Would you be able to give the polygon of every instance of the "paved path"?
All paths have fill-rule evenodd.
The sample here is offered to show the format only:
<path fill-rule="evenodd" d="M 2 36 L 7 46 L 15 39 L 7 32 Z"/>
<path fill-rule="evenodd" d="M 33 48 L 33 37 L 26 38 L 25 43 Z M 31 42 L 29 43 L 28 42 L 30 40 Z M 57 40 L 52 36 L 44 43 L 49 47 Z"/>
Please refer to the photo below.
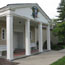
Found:
<path fill-rule="evenodd" d="M 52 51 L 46 52 L 36 55 L 25 58 L 16 60 L 14 62 L 20 63 L 17 65 L 49 65 L 55 61 L 63 57 L 64 55 L 65 57 L 65 48 L 64 50 L 58 51 Z"/>

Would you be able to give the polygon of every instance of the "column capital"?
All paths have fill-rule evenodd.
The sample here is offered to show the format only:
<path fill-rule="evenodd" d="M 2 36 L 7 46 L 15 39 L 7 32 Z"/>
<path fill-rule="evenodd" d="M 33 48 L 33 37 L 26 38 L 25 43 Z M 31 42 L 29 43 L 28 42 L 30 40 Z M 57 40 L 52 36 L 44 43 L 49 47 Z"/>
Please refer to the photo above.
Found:
<path fill-rule="evenodd" d="M 37 26 L 40 28 L 42 28 L 42 23 L 41 23 Z"/>
<path fill-rule="evenodd" d="M 27 19 L 26 22 L 30 22 L 30 19 Z"/>
<path fill-rule="evenodd" d="M 14 11 L 8 10 L 6 16 L 13 16 L 14 15 L 13 12 Z"/>
<path fill-rule="evenodd" d="M 13 17 L 13 14 L 7 14 L 6 17 Z"/>
<path fill-rule="evenodd" d="M 48 23 L 48 26 L 50 26 L 50 23 Z"/>
<path fill-rule="evenodd" d="M 40 22 L 38 23 L 42 25 L 42 22 Z"/>
<path fill-rule="evenodd" d="M 48 24 L 47 29 L 50 29 L 50 25 L 49 26 Z"/>

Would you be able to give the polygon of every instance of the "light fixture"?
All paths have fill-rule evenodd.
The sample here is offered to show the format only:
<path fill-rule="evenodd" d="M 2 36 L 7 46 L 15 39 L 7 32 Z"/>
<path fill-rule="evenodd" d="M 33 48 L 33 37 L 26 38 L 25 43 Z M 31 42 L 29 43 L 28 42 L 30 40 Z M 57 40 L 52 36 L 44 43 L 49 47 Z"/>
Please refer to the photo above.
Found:
<path fill-rule="evenodd" d="M 21 21 L 19 21 L 19 24 L 21 24 Z"/>

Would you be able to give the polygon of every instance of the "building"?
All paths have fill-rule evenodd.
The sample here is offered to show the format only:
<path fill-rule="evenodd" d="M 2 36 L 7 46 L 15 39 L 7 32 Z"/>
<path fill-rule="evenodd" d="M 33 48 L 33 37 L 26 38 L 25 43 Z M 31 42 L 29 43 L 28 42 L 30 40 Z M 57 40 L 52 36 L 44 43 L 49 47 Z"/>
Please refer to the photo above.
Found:
<path fill-rule="evenodd" d="M 1 51 L 0 49 L 0 54 L 2 54 L 1 52 L 5 50 L 7 51 L 7 59 L 11 60 L 14 59 L 14 51 L 17 49 L 23 49 L 25 50 L 25 54 L 26 56 L 31 55 L 31 48 L 34 47 L 34 48 L 39 50 L 39 52 L 43 52 L 44 51 L 43 46 L 44 41 L 47 40 L 47 50 L 51 50 L 50 39 L 50 24 L 51 20 L 46 14 L 39 6 L 38 4 L 34 3 L 29 3 L 27 4 L 9 4 L 6 6 L 2 8 L 0 8 L 0 35 L 1 33 L 0 38 L 0 45 Z M 39 44 L 36 43 L 38 42 Z"/>

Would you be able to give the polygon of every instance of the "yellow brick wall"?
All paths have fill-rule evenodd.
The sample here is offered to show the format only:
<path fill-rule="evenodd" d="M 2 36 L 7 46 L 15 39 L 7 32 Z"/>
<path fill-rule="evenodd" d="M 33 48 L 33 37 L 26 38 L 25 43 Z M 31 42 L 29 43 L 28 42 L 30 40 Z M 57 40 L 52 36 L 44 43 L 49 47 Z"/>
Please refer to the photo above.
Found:
<path fill-rule="evenodd" d="M 47 39 L 47 33 L 46 29 L 43 29 L 42 33 L 43 37 L 43 44 Z"/>
<path fill-rule="evenodd" d="M 31 43 L 35 42 L 35 27 L 31 27 L 32 36 Z M 43 44 L 47 39 L 47 34 L 46 29 L 43 29 L 42 34 L 43 40 Z M 38 40 L 38 27 L 37 30 L 37 35 L 36 33 L 37 37 L 37 42 Z"/>
<path fill-rule="evenodd" d="M 0 21 L 0 45 L 6 45 L 6 40 L 2 40 L 1 37 L 1 29 L 4 28 L 6 29 L 6 22 L 1 20 Z M 30 31 L 31 29 L 32 34 L 31 32 L 32 36 L 31 43 L 35 42 L 35 27 L 32 27 L 31 25 Z M 46 29 L 43 29 L 43 41 L 44 43 L 47 39 L 47 34 Z M 51 33 L 51 39 L 53 43 L 54 41 L 54 44 L 57 43 L 58 39 L 57 37 L 53 36 L 52 31 Z M 37 28 L 37 30 L 38 30 L 38 29 Z M 38 36 L 38 33 L 37 34 Z M 25 37 L 25 36 L 24 35 L 24 37 Z M 37 38 L 37 40 L 38 40 L 38 39 Z M 25 41 L 25 40 L 24 39 L 24 41 Z"/>
<path fill-rule="evenodd" d="M 30 29 L 31 31 L 31 43 L 35 42 L 35 27 L 31 27 Z"/>
<path fill-rule="evenodd" d="M 6 22 L 1 20 L 0 21 L 0 45 L 6 45 L 6 40 L 2 40 L 1 37 L 1 29 L 4 28 L 6 29 Z"/>

